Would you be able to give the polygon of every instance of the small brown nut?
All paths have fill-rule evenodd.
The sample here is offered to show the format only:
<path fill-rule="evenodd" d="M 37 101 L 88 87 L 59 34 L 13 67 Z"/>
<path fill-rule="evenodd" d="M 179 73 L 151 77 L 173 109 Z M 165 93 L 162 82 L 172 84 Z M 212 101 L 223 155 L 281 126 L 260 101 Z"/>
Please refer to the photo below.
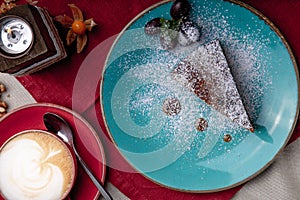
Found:
<path fill-rule="evenodd" d="M 5 115 L 7 112 L 8 104 L 7 106 L 6 102 L 2 101 L 0 101 L 0 117 L 4 117 L 2 116 Z"/>
<path fill-rule="evenodd" d="M 5 108 L 0 106 L 0 113 L 4 113 L 5 114 L 7 112 Z"/>
<path fill-rule="evenodd" d="M 4 84 L 2 83 L 0 83 L 0 93 L 2 93 L 6 92 L 6 88 Z"/>
<path fill-rule="evenodd" d="M 4 101 L 0 101 L 0 107 L 4 108 L 6 110 L 8 107 L 7 103 Z"/>
<path fill-rule="evenodd" d="M 6 113 L 7 112 L 3 113 L 0 113 L 0 118 L 2 118 Z"/>

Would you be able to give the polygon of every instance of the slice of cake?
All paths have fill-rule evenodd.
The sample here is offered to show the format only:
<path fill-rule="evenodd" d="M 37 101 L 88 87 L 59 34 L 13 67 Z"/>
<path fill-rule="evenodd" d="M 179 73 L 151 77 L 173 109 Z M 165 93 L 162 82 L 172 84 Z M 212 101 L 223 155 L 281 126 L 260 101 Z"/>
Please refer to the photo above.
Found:
<path fill-rule="evenodd" d="M 240 96 L 226 59 L 219 41 L 217 39 L 198 48 L 176 66 L 172 73 L 174 78 L 192 91 L 200 98 L 219 112 L 229 118 L 234 122 L 254 133 L 254 129 L 250 121 Z"/>

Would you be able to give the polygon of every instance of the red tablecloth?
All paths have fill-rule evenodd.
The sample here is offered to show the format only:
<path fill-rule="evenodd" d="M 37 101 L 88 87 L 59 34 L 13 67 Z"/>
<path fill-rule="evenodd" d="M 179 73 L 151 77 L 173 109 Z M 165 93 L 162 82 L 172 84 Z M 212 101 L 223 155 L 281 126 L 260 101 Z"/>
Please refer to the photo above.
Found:
<path fill-rule="evenodd" d="M 89 36 L 88 47 L 80 54 L 70 53 L 68 58 L 63 61 L 37 73 L 28 76 L 18 77 L 18 79 L 38 102 L 50 102 L 65 106 L 74 110 L 82 114 L 95 128 L 99 132 L 101 139 L 103 139 L 108 161 L 117 165 L 121 165 L 127 169 L 132 169 L 128 165 L 109 142 L 102 130 L 104 130 L 104 124 L 100 115 L 99 90 L 98 85 L 105 57 L 113 40 L 105 40 L 119 33 L 128 22 L 143 10 L 160 1 L 156 0 L 112 0 L 108 1 L 100 0 L 76 0 L 70 1 L 50 0 L 40 0 L 38 5 L 47 9 L 54 16 L 62 14 L 72 15 L 67 3 L 74 3 L 83 10 L 86 19 L 93 17 L 95 21 L 99 24 Z M 108 170 L 107 179 L 131 199 L 229 199 L 239 190 L 241 186 L 221 192 L 205 194 L 193 194 L 176 191 L 162 187 L 152 182 L 138 173 L 131 173 L 116 169 L 113 167 Z M 247 0 L 242 1 L 252 6 L 261 12 L 273 22 L 281 31 L 290 45 L 298 62 L 300 58 L 300 28 L 299 24 L 300 14 L 300 1 L 290 0 L 267 0 L 263 1 Z M 82 64 L 91 66 L 90 70 L 95 72 L 96 76 L 92 78 L 88 76 L 78 77 L 79 71 Z M 293 140 L 300 136 L 300 128 L 298 125 L 291 139 Z M 106 41 L 102 49 L 96 51 L 92 51 L 95 47 L 103 41 Z M 86 59 L 91 52 L 98 55 L 97 60 L 90 59 Z M 25 1 L 18 1 L 19 4 Z M 68 52 L 73 52 L 69 48 Z"/>

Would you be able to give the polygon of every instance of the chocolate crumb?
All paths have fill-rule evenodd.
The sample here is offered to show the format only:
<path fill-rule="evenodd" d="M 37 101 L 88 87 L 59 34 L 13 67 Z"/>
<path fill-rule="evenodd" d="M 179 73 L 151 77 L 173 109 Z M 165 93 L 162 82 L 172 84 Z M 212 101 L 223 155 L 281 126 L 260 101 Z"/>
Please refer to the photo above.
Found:
<path fill-rule="evenodd" d="M 196 129 L 201 132 L 205 131 L 207 129 L 208 125 L 207 119 L 206 121 L 204 118 L 200 118 L 196 120 L 195 125 Z"/>
<path fill-rule="evenodd" d="M 228 134 L 225 134 L 223 138 L 224 142 L 230 142 L 232 140 L 232 136 Z"/>
<path fill-rule="evenodd" d="M 175 98 L 168 98 L 163 102 L 163 106 L 162 108 L 165 113 L 170 116 L 177 115 L 181 110 L 181 106 L 179 100 Z"/>

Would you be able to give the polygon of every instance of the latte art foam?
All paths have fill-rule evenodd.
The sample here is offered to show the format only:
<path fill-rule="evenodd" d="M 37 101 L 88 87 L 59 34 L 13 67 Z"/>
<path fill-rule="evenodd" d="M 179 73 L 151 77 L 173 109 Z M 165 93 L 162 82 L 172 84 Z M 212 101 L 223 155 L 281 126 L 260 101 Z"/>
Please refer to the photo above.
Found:
<path fill-rule="evenodd" d="M 75 167 L 73 158 L 69 151 L 63 143 L 54 137 L 44 133 L 38 132 L 28 132 L 25 134 L 21 134 L 9 141 L 3 148 L 0 153 L 0 191 L 5 198 L 17 200 L 17 199 L 28 200 L 26 199 L 36 200 L 40 199 L 47 200 L 62 199 L 72 186 L 72 182 L 74 181 Z"/>

